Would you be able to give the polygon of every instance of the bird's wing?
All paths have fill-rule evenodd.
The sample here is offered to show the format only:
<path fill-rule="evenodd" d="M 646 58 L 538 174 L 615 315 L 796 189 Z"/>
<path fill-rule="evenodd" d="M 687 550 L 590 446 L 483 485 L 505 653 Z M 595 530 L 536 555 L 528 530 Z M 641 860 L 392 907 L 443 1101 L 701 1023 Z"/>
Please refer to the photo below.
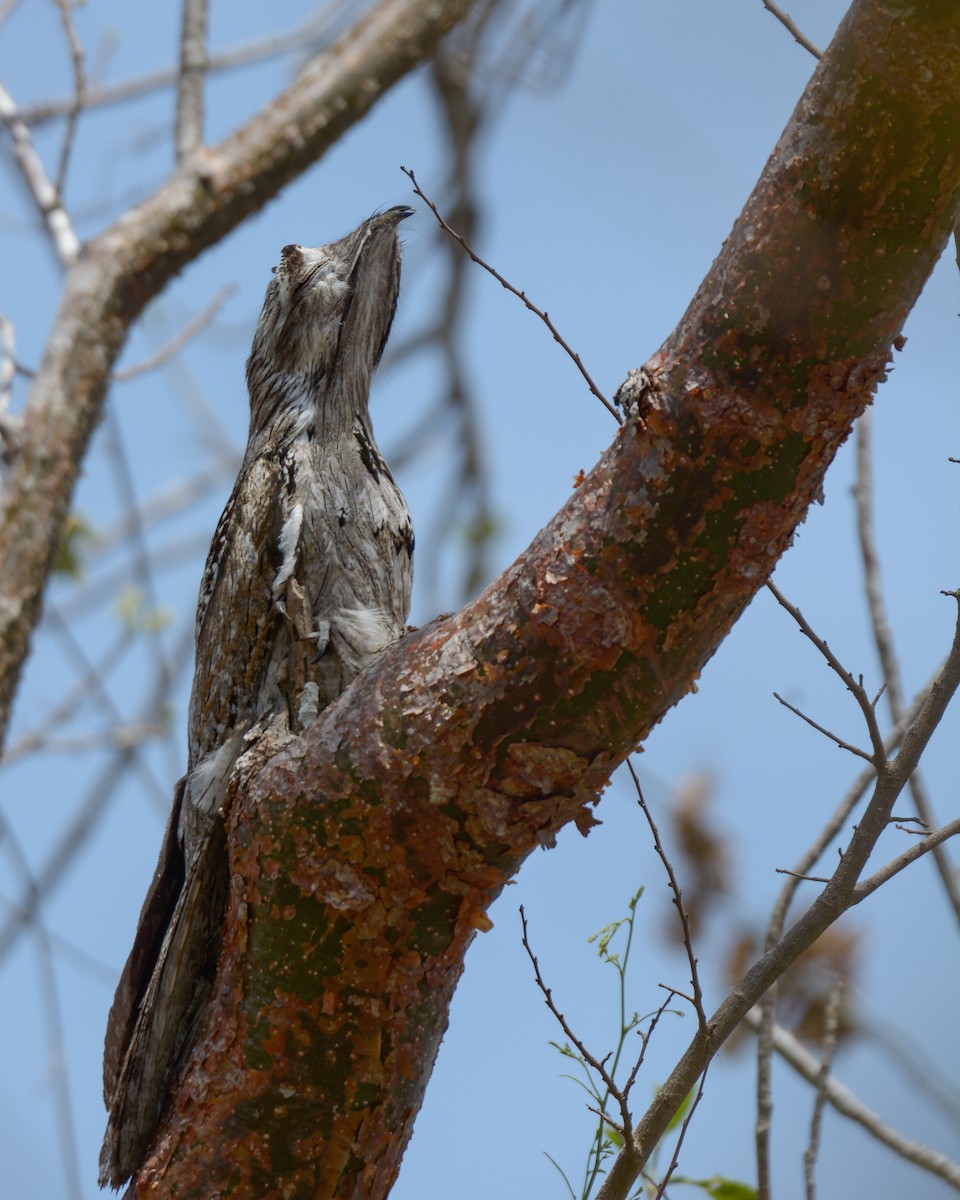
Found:
<path fill-rule="evenodd" d="M 210 823 L 204 843 L 180 890 L 156 961 L 140 1003 L 134 1013 L 125 1055 L 110 1073 L 106 1097 L 110 1115 L 100 1157 L 100 1184 L 118 1187 L 142 1162 L 165 1104 L 172 1079 L 194 1037 L 215 970 L 221 922 L 228 886 L 228 874 L 223 823 L 217 819 Z M 130 1010 L 119 994 L 111 1015 L 111 1026 L 120 1001 L 125 1026 L 130 1027 Z M 121 1032 L 118 1011 L 115 1036 Z M 108 1027 L 107 1045 L 110 1050 L 111 1033 Z M 145 913 L 152 900 L 148 895 Z M 136 944 L 131 959 L 138 953 Z"/>

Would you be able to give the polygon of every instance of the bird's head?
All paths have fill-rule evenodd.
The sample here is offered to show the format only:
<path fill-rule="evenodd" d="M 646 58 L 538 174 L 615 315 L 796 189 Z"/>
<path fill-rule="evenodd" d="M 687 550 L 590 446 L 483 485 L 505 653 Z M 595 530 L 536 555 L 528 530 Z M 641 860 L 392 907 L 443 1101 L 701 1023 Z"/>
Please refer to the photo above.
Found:
<path fill-rule="evenodd" d="M 253 421 L 259 424 L 276 414 L 279 390 L 294 388 L 300 403 L 312 397 L 314 403 L 344 405 L 347 409 L 366 404 L 371 375 L 382 354 L 395 313 L 400 277 L 400 250 L 396 227 L 414 210 L 399 205 L 364 221 L 356 230 L 337 241 L 315 249 L 295 244 L 285 246 L 266 294 L 247 367 Z"/>

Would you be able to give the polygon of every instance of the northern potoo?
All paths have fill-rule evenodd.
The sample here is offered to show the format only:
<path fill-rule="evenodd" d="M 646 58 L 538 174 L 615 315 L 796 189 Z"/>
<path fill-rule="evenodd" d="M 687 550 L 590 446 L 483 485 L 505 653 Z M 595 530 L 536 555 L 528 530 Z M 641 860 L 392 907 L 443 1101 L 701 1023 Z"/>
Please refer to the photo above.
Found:
<path fill-rule="evenodd" d="M 196 622 L 196 667 L 190 704 L 188 772 L 178 785 L 161 855 L 109 1018 L 105 1045 L 104 1090 L 109 1119 L 101 1156 L 101 1183 L 118 1187 L 138 1168 L 146 1153 L 175 1076 L 194 1038 L 214 970 L 228 879 L 221 805 L 245 736 L 265 716 L 285 717 L 291 731 L 303 729 L 405 626 L 412 579 L 413 532 L 408 509 L 374 441 L 368 408 L 371 377 L 384 349 L 396 307 L 401 269 L 397 225 L 413 211 L 399 206 L 369 219 L 341 240 L 317 249 L 287 245 L 268 288 L 246 369 L 251 411 L 247 449 L 233 490 L 214 535 L 201 583 Z"/>

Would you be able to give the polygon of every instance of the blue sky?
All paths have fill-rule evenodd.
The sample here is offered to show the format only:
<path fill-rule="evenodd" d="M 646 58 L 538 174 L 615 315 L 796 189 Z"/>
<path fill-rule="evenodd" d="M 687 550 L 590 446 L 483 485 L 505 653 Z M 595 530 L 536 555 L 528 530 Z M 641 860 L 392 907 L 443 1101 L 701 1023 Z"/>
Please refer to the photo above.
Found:
<path fill-rule="evenodd" d="M 596 4 L 558 86 L 519 86 L 480 154 L 481 252 L 549 312 L 607 394 L 668 335 L 719 249 L 813 69 L 813 61 L 755 0 L 606 1 Z M 455 1192 L 459 1199 L 566 1194 L 544 1151 L 578 1173 L 592 1124 L 550 1041 L 560 1036 L 535 987 L 520 942 L 518 906 L 524 903 L 545 975 L 588 1045 L 605 1053 L 615 1012 L 613 979 L 585 938 L 616 917 L 642 883 L 630 1006 L 644 1013 L 659 1004 L 661 982 L 687 987 L 686 964 L 659 937 L 669 907 L 664 879 L 627 785 L 614 780 L 589 839 L 567 829 L 553 851 L 535 854 L 492 909 L 494 928 L 473 944 L 429 1092 L 394 1195 L 397 1200 Z M 379 206 L 413 201 L 401 164 L 413 167 L 426 190 L 440 191 L 445 155 L 423 79 L 404 81 L 316 167 L 176 281 L 139 324 L 122 362 L 141 361 L 226 284 L 236 285 L 215 326 L 170 369 L 113 391 L 115 423 L 101 426 L 77 494 L 77 508 L 99 529 L 123 512 L 110 441 L 123 438 L 142 500 L 207 460 L 187 399 L 197 389 L 232 447 L 241 448 L 247 427 L 243 364 L 270 269 L 284 243 L 318 244 L 338 237 Z M 698 688 L 652 733 L 638 764 L 649 799 L 662 816 L 674 786 L 696 771 L 713 779 L 713 819 L 729 840 L 739 892 L 698 946 L 711 1007 L 723 997 L 719 945 L 732 927 L 768 910 L 782 878 L 839 800 L 860 766 L 775 703 L 774 689 L 854 741 L 864 739 L 854 703 L 767 593 L 761 593 L 708 666 Z M 907 324 L 908 343 L 875 406 L 877 521 L 891 616 L 908 693 L 926 680 L 948 648 L 955 610 L 939 589 L 956 587 L 958 422 L 957 269 L 948 252 Z M 578 469 L 591 467 L 614 426 L 542 326 L 479 270 L 471 280 L 466 346 L 500 526 L 492 568 L 506 567 L 567 496 Z M 188 670 L 177 687 L 171 737 L 146 755 L 155 786 L 133 772 L 43 911 L 50 930 L 103 965 L 101 970 L 56 944 L 53 959 L 63 1012 L 63 1047 L 85 1197 L 93 1197 L 102 1124 L 98 1065 L 105 1015 L 159 845 L 166 792 L 182 769 Z M 918 864 L 850 917 L 867 948 L 855 1004 L 866 1017 L 902 1027 L 951 1076 L 960 1068 L 954 998 L 960 983 L 952 922 L 929 863 Z M 8 1196 L 40 1200 L 66 1195 L 41 985 L 44 957 L 27 937 L 0 966 L 4 1070 L 0 1076 L 0 1148 Z M 824 494 L 777 570 L 776 581 L 853 671 L 880 682 L 866 618 L 850 488 L 854 472 L 849 444 L 830 469 Z M 170 93 L 83 121 L 68 196 L 85 238 L 103 226 L 103 199 L 117 206 L 161 183 L 169 171 Z M 0 310 L 16 322 L 19 358 L 35 364 L 52 318 L 59 278 L 11 170 L 0 176 Z M 0 775 L 0 807 L 36 872 L 106 761 L 91 754 L 29 757 Z M 684 1175 L 754 1178 L 751 1057 L 729 1051 L 716 1061 L 681 1162 Z M 820 1173 L 822 1195 L 945 1197 L 946 1186 L 919 1175 L 832 1113 L 826 1123 Z M 91 0 L 76 15 L 87 48 L 114 36 L 109 80 L 175 61 L 177 4 L 140 7 Z M 54 5 L 25 0 L 0 29 L 0 76 L 22 106 L 67 89 L 66 56 L 39 54 L 56 30 Z M 841 1052 L 836 1074 L 905 1134 L 957 1155 L 957 1134 L 867 1045 Z M 169 646 L 192 613 L 205 545 L 231 484 L 225 477 L 160 537 L 195 539 L 196 552 L 156 578 L 156 603 L 178 617 L 160 636 Z M 387 455 L 434 398 L 438 374 L 431 363 L 408 363 L 380 374 L 372 405 L 379 443 Z M 777 1065 L 774 1147 L 778 1196 L 800 1196 L 810 1094 Z M 210 88 L 209 137 L 220 138 L 287 81 L 289 64 L 273 63 L 218 78 Z M 73 682 L 72 669 L 48 621 L 19 697 L 11 743 L 32 727 Z M 430 215 L 422 208 L 405 226 L 406 268 L 394 340 L 415 329 L 436 284 Z M 452 449 L 440 435 L 398 473 L 428 557 Z M 310 6 L 289 0 L 268 9 L 245 1 L 212 7 L 212 45 L 224 47 L 301 19 Z M 924 767 L 940 817 L 956 815 L 957 719 L 949 714 Z M 637 1090 L 649 1095 L 693 1034 L 691 1017 L 664 1022 Z M 418 623 L 455 604 L 453 556 L 446 551 L 435 582 L 417 578 L 412 619 Z M 153 652 L 147 637 L 109 681 L 116 707 L 129 714 Z M 826 46 L 845 4 L 796 0 L 790 12 L 815 43 Z M 77 622 L 77 636 L 91 656 L 117 636 L 118 617 L 110 604 Z M 17 898 L 22 883 L 0 843 L 0 898 Z M 70 732 L 96 729 L 103 716 L 92 704 Z M 58 581 L 52 600 L 67 611 L 76 586 Z M 894 831 L 882 842 L 884 859 L 904 845 Z M 39 143 L 51 162 L 57 142 L 45 135 Z"/>

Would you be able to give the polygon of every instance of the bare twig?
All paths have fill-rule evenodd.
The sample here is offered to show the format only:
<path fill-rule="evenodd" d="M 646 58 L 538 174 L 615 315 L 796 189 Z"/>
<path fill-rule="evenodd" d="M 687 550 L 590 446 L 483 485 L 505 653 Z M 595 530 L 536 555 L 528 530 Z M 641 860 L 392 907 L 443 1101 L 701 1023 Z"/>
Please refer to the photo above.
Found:
<path fill-rule="evenodd" d="M 894 719 L 898 719 L 903 703 L 900 669 L 895 653 L 892 634 L 884 602 L 880 563 L 876 542 L 873 517 L 872 491 L 871 414 L 868 409 L 857 422 L 856 435 L 856 460 L 857 476 L 854 491 L 857 515 L 857 529 L 864 572 L 865 589 L 874 637 L 886 687 L 886 692 Z"/>
<path fill-rule="evenodd" d="M 788 14 L 781 9 L 771 0 L 761 0 L 764 6 L 790 33 L 798 43 L 818 60 L 822 57 L 822 53 L 799 29 Z"/>
<path fill-rule="evenodd" d="M 942 1047 L 934 1042 L 927 1048 L 892 1017 L 888 1020 L 866 1011 L 863 1005 L 858 1005 L 857 1018 L 857 1037 L 870 1037 L 887 1054 L 894 1065 L 917 1092 L 925 1097 L 936 1110 L 938 1115 L 951 1122 L 960 1133 L 960 1083 L 950 1071 L 950 1060 L 942 1056 Z M 914 1027 L 916 1035 L 921 1036 L 927 1031 L 921 1022 Z"/>
<path fill-rule="evenodd" d="M 436 316 L 432 318 L 433 344 L 443 371 L 436 409 L 423 415 L 432 421 L 432 431 L 454 424 L 454 466 L 446 485 L 446 495 L 436 504 L 435 529 L 428 542 L 439 549 L 427 555 L 421 579 L 426 579 L 429 593 L 435 596 L 439 586 L 441 549 L 458 527 L 467 533 L 461 540 L 467 556 L 458 598 L 471 599 L 489 579 L 489 547 L 496 524 L 492 504 L 489 467 L 480 430 L 473 377 L 464 358 L 463 337 L 467 324 L 467 287 L 470 264 L 438 226 L 434 234 L 443 259 L 446 279 Z M 492 17 L 503 8 L 502 0 L 486 0 L 442 48 L 428 70 L 445 139 L 447 171 L 444 192 L 447 206 L 468 238 L 475 239 L 481 220 L 476 174 L 482 129 L 495 119 L 494 87 L 488 74 L 476 68 Z M 433 441 L 424 427 L 408 430 L 404 442 L 422 452 Z"/>
<path fill-rule="evenodd" d="M 352 0 L 332 0 L 328 4 L 286 33 L 256 39 L 210 56 L 206 64 L 207 73 L 222 72 L 291 53 L 313 55 L 330 41 L 345 25 L 356 5 Z M 112 86 L 89 88 L 86 98 L 86 109 L 102 107 L 120 103 L 176 84 L 180 73 L 178 67 L 158 70 Z M 21 116 L 28 126 L 39 125 L 70 113 L 73 103 L 73 98 L 44 102 L 24 108 Z"/>
<path fill-rule="evenodd" d="M 546 985 L 540 970 L 538 960 L 529 943 L 527 922 L 523 905 L 519 909 L 522 925 L 522 943 L 534 969 L 536 982 L 550 1011 L 560 1025 L 563 1031 L 587 1065 L 597 1073 L 608 1092 L 617 1101 L 621 1114 L 626 1137 L 630 1136 L 632 1123 L 626 1095 L 617 1085 L 605 1066 L 606 1060 L 598 1060 L 586 1047 L 573 1031 L 566 1019 L 554 1002 L 551 989 Z"/>
<path fill-rule="evenodd" d="M 63 137 L 55 186 L 57 196 L 63 195 L 70 157 L 75 139 L 78 118 L 86 103 L 87 85 L 84 50 L 73 20 L 71 0 L 55 0 L 60 16 L 70 55 L 74 80 L 74 93 L 73 102 L 67 114 L 67 122 Z"/>
<path fill-rule="evenodd" d="M 59 1134 L 60 1157 L 66 1177 L 66 1189 L 69 1200 L 83 1200 L 84 1192 L 69 1083 L 66 1067 L 65 1040 L 61 1000 L 49 941 L 42 926 L 37 924 L 34 930 L 38 955 L 38 970 L 48 1056 L 54 1084 L 56 1119 Z"/>
<path fill-rule="evenodd" d="M 859 883 L 854 890 L 854 903 L 858 903 L 909 865 L 927 853 L 933 851 L 948 839 L 960 834 L 960 817 L 950 822 L 911 846 L 876 872 Z"/>
<path fill-rule="evenodd" d="M 18 941 L 21 934 L 35 921 L 42 906 L 59 885 L 68 869 L 99 825 L 121 781 L 125 779 L 130 763 L 139 759 L 139 747 L 126 746 L 118 749 L 94 781 L 72 820 L 62 832 L 59 839 L 22 898 L 16 902 L 16 909 L 0 930 L 0 963 Z M 167 692 L 165 682 L 161 679 L 152 689 L 136 719 L 142 722 L 150 722 Z M 174 663 L 187 661 L 193 648 L 193 628 L 188 626 L 172 656 Z"/>
<path fill-rule="evenodd" d="M 164 366 L 179 354 L 184 347 L 208 327 L 216 317 L 225 302 L 236 290 L 235 285 L 231 284 L 220 289 L 204 309 L 190 321 L 162 347 L 154 354 L 139 363 L 114 371 L 111 378 L 115 382 L 127 382 Z"/>
<path fill-rule="evenodd" d="M 823 884 L 829 883 L 829 877 L 816 876 L 807 874 L 801 874 L 795 871 L 785 868 L 775 868 L 775 873 L 786 875 L 801 881 L 817 882 Z"/>
<path fill-rule="evenodd" d="M 788 912 L 800 882 L 811 878 L 810 871 L 836 837 L 876 776 L 876 769 L 872 764 L 858 776 L 810 847 L 788 875 L 788 879 L 781 891 L 772 911 L 764 948 L 770 951 L 782 938 Z M 757 1055 L 757 1117 L 755 1131 L 759 1199 L 764 1200 L 770 1195 L 769 1145 L 772 1111 L 771 1064 L 773 1049 L 772 1035 L 777 989 L 775 984 L 759 1002 L 764 1021 L 759 1031 Z M 889 734 L 884 745 L 885 758 L 896 749 L 930 695 L 934 683 L 943 673 L 946 667 L 945 662 L 915 698 L 909 710 Z"/>
<path fill-rule="evenodd" d="M 884 743 L 872 702 L 864 688 L 862 677 L 856 679 L 844 667 L 825 641 L 818 636 L 797 607 L 790 603 L 772 582 L 768 581 L 766 585 L 780 604 L 793 618 L 803 633 L 820 652 L 831 668 L 835 672 L 855 698 L 862 712 L 868 729 L 873 750 L 872 760 L 878 763 L 884 759 Z M 821 731 L 847 749 L 868 759 L 872 757 L 840 741 L 833 735 L 815 725 Z M 802 718 L 803 714 L 781 700 Z M 811 724 L 815 723 L 804 717 Z"/>
<path fill-rule="evenodd" d="M 74 262 L 79 252 L 80 244 L 57 190 L 48 177 L 46 170 L 34 146 L 27 126 L 20 116 L 16 103 L 4 86 L 0 83 L 0 121 L 6 126 L 11 138 L 14 159 L 30 195 L 42 218 L 61 264 L 67 268 Z"/>
<path fill-rule="evenodd" d="M 44 930 L 52 948 L 58 951 L 63 957 L 68 958 L 76 965 L 105 985 L 111 987 L 115 986 L 117 973 L 115 965 L 111 965 L 93 955 L 74 942 L 44 925 Z M 0 892 L 0 903 L 15 911 L 19 911 L 30 921 L 36 920 L 35 914 L 23 913 L 16 901 Z M 0 842 L 5 841 L 6 829 L 2 827 L 3 818 L 0 814 Z"/>
<path fill-rule="evenodd" d="M 697 1108 L 703 1096 L 708 1071 L 706 1068 L 700 1078 L 696 1094 L 693 1100 L 684 1116 L 676 1143 L 675 1143 L 669 1167 L 662 1178 L 657 1188 L 655 1200 L 661 1200 L 665 1195 L 667 1185 L 679 1165 L 680 1153 L 690 1124 Z"/>
<path fill-rule="evenodd" d="M 857 422 L 856 451 L 857 476 L 854 491 L 857 514 L 857 529 L 864 571 L 866 592 L 874 639 L 884 678 L 889 705 L 894 721 L 900 721 L 904 705 L 902 678 L 894 647 L 893 637 L 884 602 L 880 562 L 874 529 L 871 436 L 870 414 L 868 409 Z M 945 894 L 956 919 L 960 923 L 960 883 L 950 857 L 944 848 L 937 846 L 932 855 Z M 917 813 L 929 829 L 939 825 L 922 776 L 918 771 L 910 779 L 910 791 Z"/>
<path fill-rule="evenodd" d="M 944 1180 L 960 1190 L 960 1164 L 955 1163 L 939 1152 L 905 1138 L 896 1130 L 887 1125 L 847 1088 L 832 1077 L 825 1081 L 823 1091 L 827 1101 L 837 1111 L 860 1125 L 877 1140 L 888 1147 L 901 1158 Z M 817 1083 L 821 1065 L 790 1032 L 778 1025 L 774 1025 L 772 1033 L 773 1048 L 794 1070 L 810 1083 Z M 756 1032 L 761 1028 L 762 1016 L 756 1008 L 744 1015 L 743 1022 Z"/>
<path fill-rule="evenodd" d="M 841 1005 L 844 988 L 842 979 L 838 979 L 831 990 L 826 1007 L 822 1057 L 816 1079 L 816 1091 L 807 1148 L 804 1154 L 804 1171 L 806 1200 L 815 1200 L 815 1171 L 819 1148 L 823 1114 L 826 1101 L 826 1088 L 829 1081 L 833 1061 L 838 1043 Z"/>
<path fill-rule="evenodd" d="M 132 516 L 131 559 L 130 568 L 144 597 L 148 612 L 156 613 L 160 608 L 151 557 L 145 530 L 139 521 L 140 507 L 136 487 L 123 433 L 112 397 L 105 406 L 105 424 L 109 434 L 110 456 L 121 509 Z M 159 639 L 150 637 L 147 641 L 148 651 L 152 656 L 156 673 L 156 686 L 165 694 L 170 688 L 169 666 Z"/>
<path fill-rule="evenodd" d="M 697 1015 L 700 1028 L 706 1032 L 706 1014 L 703 1007 L 703 995 L 698 972 L 697 960 L 692 943 L 692 938 L 689 919 L 683 903 L 682 893 L 671 862 L 666 853 L 661 842 L 657 826 L 644 798 L 639 778 L 631 760 L 627 758 L 626 763 L 636 791 L 638 802 L 645 817 L 654 840 L 654 848 L 666 872 L 681 926 L 683 943 L 688 960 L 693 991 L 692 997 L 688 997 Z"/>
<path fill-rule="evenodd" d="M 46 755 L 73 755 L 77 753 L 97 749 L 113 749 L 134 747 L 162 736 L 168 731 L 166 726 L 156 722 L 139 722 L 135 723 L 121 723 L 105 730 L 67 737 L 57 738 L 49 734 L 39 734 L 20 739 L 15 747 L 17 754 L 11 753 L 5 763 L 30 752 L 42 750 Z"/>
<path fill-rule="evenodd" d="M 633 1139 L 612 1165 L 596 1200 L 625 1196 L 673 1115 L 724 1042 L 745 1018 L 747 1013 L 802 955 L 854 902 L 856 884 L 880 836 L 887 829 L 889 816 L 960 683 L 960 621 L 949 654 L 924 703 L 905 736 L 898 756 L 878 771 L 873 795 L 851 837 L 831 881 L 792 927 L 747 970 L 708 1020 L 709 1037 L 698 1031 L 635 1128 Z"/>
<path fill-rule="evenodd" d="M 613 405 L 598 388 L 584 366 L 580 357 L 560 334 L 546 312 L 531 302 L 524 292 L 514 286 L 490 265 L 478 256 L 459 233 L 454 230 L 443 218 L 435 204 L 421 189 L 412 170 L 402 166 L 401 170 L 410 178 L 415 192 L 427 205 L 444 231 L 457 241 L 472 260 L 495 278 L 503 287 L 521 300 L 526 307 L 543 321 L 556 341 L 572 360 L 586 382 L 590 390 L 611 414 L 618 423 L 622 425 L 622 418 Z"/>
<path fill-rule="evenodd" d="M 134 633 L 128 629 L 122 629 L 97 662 L 89 662 L 84 655 L 81 677 L 54 708 L 45 714 L 42 727 L 23 734 L 6 749 L 3 758 L 3 766 L 7 767 L 47 745 L 54 731 L 74 716 L 81 704 L 93 697 L 103 705 L 109 717 L 119 724 L 121 716 L 103 682 L 116 664 L 120 662 L 134 641 Z M 48 602 L 45 618 L 66 638 L 73 640 L 67 643 L 68 652 L 76 658 L 82 655 L 82 650 L 73 638 L 69 625 L 63 621 L 56 607 Z"/>
<path fill-rule="evenodd" d="M 70 1097 L 64 1049 L 64 1033 L 59 989 L 55 970 L 50 936 L 41 922 L 30 922 L 38 954 L 37 966 L 50 1072 L 53 1084 L 56 1121 L 59 1130 L 61 1158 L 66 1176 L 67 1192 L 70 1200 L 82 1200 L 83 1191 L 72 1106 Z M 28 890 L 32 887 L 33 881 L 27 857 L 12 828 L 0 813 L 0 839 L 6 847 L 8 856 Z"/>
<path fill-rule="evenodd" d="M 773 692 L 774 697 L 782 705 L 799 717 L 803 721 L 822 734 L 839 747 L 869 762 L 874 762 L 874 756 L 853 744 L 846 741 L 820 724 L 804 713 L 798 708 L 786 700 L 776 692 Z"/>
<path fill-rule="evenodd" d="M 180 57 L 177 97 L 175 140 L 176 162 L 181 165 L 202 143 L 204 115 L 204 86 L 207 61 L 207 0 L 183 0 L 181 22 Z"/>

